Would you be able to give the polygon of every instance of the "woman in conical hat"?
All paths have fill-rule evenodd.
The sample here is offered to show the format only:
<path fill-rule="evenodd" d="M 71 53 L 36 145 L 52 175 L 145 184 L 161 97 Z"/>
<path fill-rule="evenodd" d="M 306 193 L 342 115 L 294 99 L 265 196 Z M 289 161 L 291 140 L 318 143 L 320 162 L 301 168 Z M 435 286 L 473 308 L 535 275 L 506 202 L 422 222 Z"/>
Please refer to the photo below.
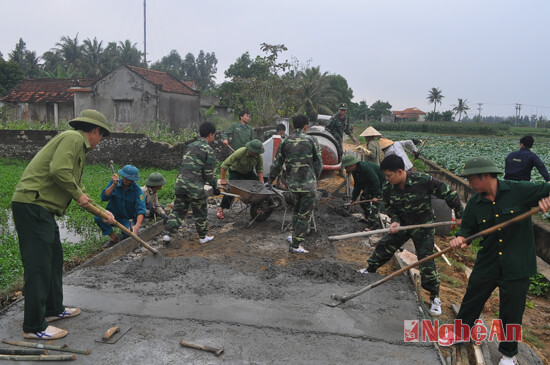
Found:
<path fill-rule="evenodd" d="M 380 165 L 380 163 L 384 157 L 378 138 L 382 136 L 376 129 L 369 125 L 359 136 L 365 137 L 366 143 L 366 149 L 361 146 L 358 147 L 365 155 L 366 160 Z"/>

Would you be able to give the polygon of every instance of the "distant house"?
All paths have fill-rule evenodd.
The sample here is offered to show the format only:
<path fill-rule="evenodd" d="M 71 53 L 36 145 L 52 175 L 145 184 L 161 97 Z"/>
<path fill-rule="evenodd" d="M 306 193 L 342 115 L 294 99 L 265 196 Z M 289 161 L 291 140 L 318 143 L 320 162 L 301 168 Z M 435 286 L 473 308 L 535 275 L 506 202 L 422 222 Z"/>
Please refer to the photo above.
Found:
<path fill-rule="evenodd" d="M 112 122 L 115 130 L 120 130 L 129 125 L 136 127 L 145 127 L 152 122 L 166 123 L 173 131 L 194 126 L 200 122 L 199 108 L 200 104 L 200 93 L 191 87 L 192 83 L 182 82 L 165 72 L 146 69 L 127 65 L 122 65 L 88 87 L 73 87 L 75 114 L 85 109 L 95 109 L 104 113 L 107 119 Z"/>
<path fill-rule="evenodd" d="M 396 122 L 401 121 L 411 120 L 415 120 L 421 122 L 425 121 L 425 119 L 426 113 L 419 109 L 415 107 L 411 107 L 413 108 L 408 108 L 402 111 L 392 111 L 392 113 L 394 117 Z"/>
<path fill-rule="evenodd" d="M 62 120 L 67 121 L 74 118 L 74 91 L 70 88 L 77 87 L 90 87 L 96 79 L 68 79 L 46 78 L 44 79 L 25 79 L 6 94 L 0 101 L 14 109 L 14 113 L 13 118 L 17 120 L 30 121 L 38 121 L 43 122 L 52 121 L 57 125 Z"/>

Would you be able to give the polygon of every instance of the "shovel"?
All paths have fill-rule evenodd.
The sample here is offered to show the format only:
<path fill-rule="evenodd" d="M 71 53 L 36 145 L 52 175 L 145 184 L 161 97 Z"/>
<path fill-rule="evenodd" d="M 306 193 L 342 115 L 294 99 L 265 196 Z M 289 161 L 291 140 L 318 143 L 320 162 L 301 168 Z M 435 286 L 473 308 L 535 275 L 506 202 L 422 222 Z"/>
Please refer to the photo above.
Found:
<path fill-rule="evenodd" d="M 147 249 L 152 252 L 153 255 L 148 255 L 145 259 L 145 263 L 148 265 L 152 265 L 165 266 L 165 257 L 156 250 L 127 228 L 117 221 L 115 220 L 113 225 L 115 226 L 130 236 Z M 91 202 L 85 209 L 91 213 L 103 219 L 107 219 L 107 216 L 103 210 L 96 206 Z"/>
<path fill-rule="evenodd" d="M 380 229 L 368 231 L 364 231 L 347 234 L 342 235 L 330 236 L 327 238 L 330 240 L 341 240 L 351 238 L 360 237 L 378 234 L 390 232 L 390 228 L 384 228 Z M 396 229 L 398 231 L 409 230 L 421 228 L 429 228 L 441 226 L 455 225 L 458 224 L 454 221 L 443 221 L 445 222 L 440 222 L 421 224 L 416 225 L 400 226 Z"/>
<path fill-rule="evenodd" d="M 331 297 L 336 301 L 332 303 L 323 303 L 331 307 L 336 307 L 372 289 L 409 270 L 446 253 L 454 249 L 450 246 L 443 250 L 422 259 L 395 272 L 378 281 L 367 286 L 357 291 L 351 293 L 347 293 L 343 295 L 332 294 Z M 540 212 L 540 208 L 536 207 L 529 211 L 479 232 L 465 239 L 465 243 L 469 243 L 473 240 L 492 233 L 513 223 L 520 221 Z"/>

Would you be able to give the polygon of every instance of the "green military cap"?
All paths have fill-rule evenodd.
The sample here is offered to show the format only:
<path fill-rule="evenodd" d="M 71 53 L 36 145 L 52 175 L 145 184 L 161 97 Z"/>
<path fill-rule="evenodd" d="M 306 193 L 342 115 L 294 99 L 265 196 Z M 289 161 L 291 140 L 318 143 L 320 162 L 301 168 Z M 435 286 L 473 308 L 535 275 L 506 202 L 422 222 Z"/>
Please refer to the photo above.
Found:
<path fill-rule="evenodd" d="M 478 174 L 489 173 L 493 173 L 502 174 L 503 172 L 497 167 L 493 161 L 487 158 L 481 157 L 472 158 L 465 163 L 462 174 L 459 176 L 465 176 Z"/>
<path fill-rule="evenodd" d="M 162 174 L 157 172 L 152 172 L 148 177 L 145 183 L 146 185 L 151 187 L 162 186 L 166 184 L 166 181 Z"/>
<path fill-rule="evenodd" d="M 264 151 L 263 143 L 259 140 L 258 139 L 254 139 L 246 143 L 245 147 L 250 151 L 253 153 L 258 154 L 258 155 L 263 153 Z"/>
<path fill-rule="evenodd" d="M 82 111 L 77 118 L 72 119 L 69 123 L 69 125 L 76 129 L 78 125 L 83 123 L 92 125 L 97 126 L 103 129 L 103 136 L 105 137 L 109 136 L 111 132 L 108 126 L 108 122 L 103 114 L 95 110 L 88 109 Z"/>
<path fill-rule="evenodd" d="M 352 155 L 345 155 L 342 159 L 341 166 L 345 168 L 346 167 L 356 164 L 361 161 L 358 158 Z"/>
<path fill-rule="evenodd" d="M 347 105 L 345 103 L 341 103 L 339 106 L 339 109 L 342 109 L 347 110 Z"/>

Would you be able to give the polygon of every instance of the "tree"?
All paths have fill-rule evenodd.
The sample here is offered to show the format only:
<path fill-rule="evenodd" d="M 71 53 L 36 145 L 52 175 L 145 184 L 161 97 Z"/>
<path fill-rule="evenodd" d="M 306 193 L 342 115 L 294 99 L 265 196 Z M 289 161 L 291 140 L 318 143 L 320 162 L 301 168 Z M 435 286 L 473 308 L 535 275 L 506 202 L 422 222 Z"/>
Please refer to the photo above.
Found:
<path fill-rule="evenodd" d="M 203 50 L 200 50 L 199 54 L 196 60 L 196 74 L 197 76 L 194 80 L 199 90 L 203 90 L 212 89 L 215 87 L 215 74 L 217 71 L 217 59 L 214 52 L 205 54 Z"/>
<path fill-rule="evenodd" d="M 335 94 L 337 100 L 336 104 L 345 103 L 350 104 L 353 97 L 353 89 L 349 88 L 347 80 L 343 76 L 336 74 L 327 75 L 329 80 L 330 88 Z"/>
<path fill-rule="evenodd" d="M 391 115 L 391 111 L 392 105 L 388 102 L 383 102 L 380 100 L 378 100 L 372 104 L 369 111 L 368 112 L 368 116 L 369 120 L 381 121 L 383 115 Z"/>
<path fill-rule="evenodd" d="M 435 114 L 437 105 L 438 103 L 441 104 L 441 102 L 444 97 L 442 94 L 441 90 L 438 88 L 433 87 L 429 92 L 429 94 L 427 97 L 427 99 L 431 105 L 433 102 L 434 106 L 433 117 L 435 118 Z M 436 120 L 434 119 L 431 121 L 435 121 Z"/>
<path fill-rule="evenodd" d="M 308 109 L 311 116 L 316 113 L 327 114 L 332 114 L 333 105 L 337 104 L 337 100 L 336 92 L 331 87 L 329 76 L 327 72 L 321 73 L 320 66 L 318 66 L 305 69 L 305 70 L 297 72 L 296 76 L 298 93 L 298 104 L 296 105 L 296 109 L 299 113 Z"/>
<path fill-rule="evenodd" d="M 79 44 L 78 39 L 78 33 L 74 39 L 67 36 L 63 36 L 60 42 L 56 43 L 57 48 L 55 50 L 63 59 L 64 66 L 68 67 L 72 65 L 72 69 L 79 70 L 83 61 L 83 46 Z"/>
<path fill-rule="evenodd" d="M 349 105 L 348 110 L 348 114 L 350 118 L 350 120 L 357 120 L 364 121 L 368 114 L 369 114 L 370 110 L 365 100 L 363 100 L 358 103 L 350 102 Z"/>
<path fill-rule="evenodd" d="M 99 77 L 103 75 L 106 69 L 103 64 L 103 52 L 102 41 L 98 41 L 95 36 L 93 40 L 87 39 L 83 41 L 83 64 L 86 70 L 85 72 L 86 76 Z"/>
<path fill-rule="evenodd" d="M 136 48 L 137 43 L 133 43 L 129 40 L 125 40 L 124 42 L 119 42 L 117 49 L 120 58 L 119 59 L 120 63 L 140 67 L 146 66 L 142 63 L 142 52 Z"/>
<path fill-rule="evenodd" d="M 168 56 L 164 56 L 161 60 L 156 62 L 151 65 L 151 69 L 159 71 L 162 71 L 170 73 L 173 76 L 183 81 L 182 65 L 183 61 L 177 50 L 172 49 Z"/>
<path fill-rule="evenodd" d="M 39 59 L 36 55 L 37 52 L 26 50 L 26 44 L 21 37 L 13 50 L 9 55 L 9 61 L 15 62 L 19 67 L 26 77 L 37 77 L 40 72 L 38 63 Z"/>
<path fill-rule="evenodd" d="M 22 80 L 25 76 L 23 72 L 17 63 L 13 61 L 6 61 L 0 57 L 0 96 L 4 95 Z"/>
<path fill-rule="evenodd" d="M 466 116 L 467 114 L 467 110 L 471 109 L 470 108 L 467 104 L 467 99 L 464 99 L 458 98 L 458 104 L 453 107 L 455 108 L 451 109 L 455 112 L 455 117 L 457 113 L 459 115 L 458 120 L 458 122 L 460 122 L 462 118 L 462 114 L 463 112 Z"/>

